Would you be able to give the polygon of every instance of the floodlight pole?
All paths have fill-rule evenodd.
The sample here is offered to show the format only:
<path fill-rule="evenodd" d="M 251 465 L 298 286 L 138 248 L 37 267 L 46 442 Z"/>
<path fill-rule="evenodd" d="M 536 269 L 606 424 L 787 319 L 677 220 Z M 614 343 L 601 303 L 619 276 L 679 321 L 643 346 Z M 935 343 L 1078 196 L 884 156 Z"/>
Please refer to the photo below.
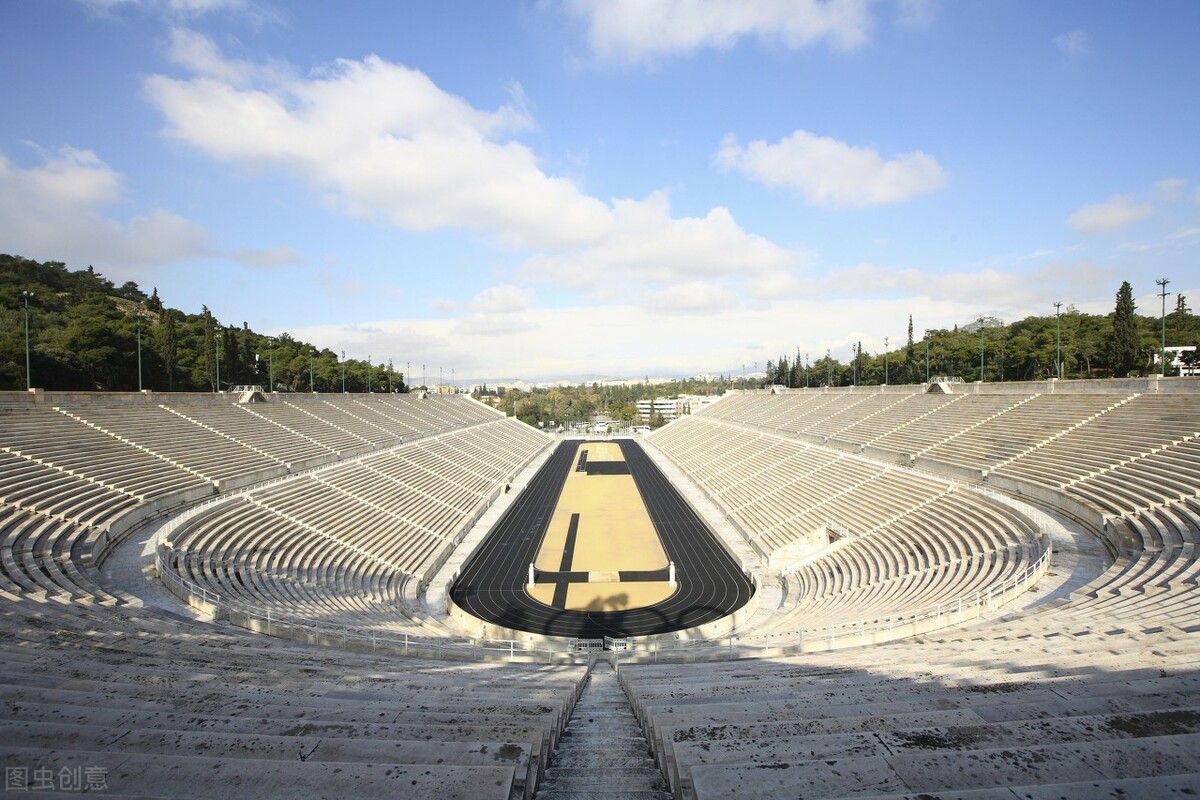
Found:
<path fill-rule="evenodd" d="M 1165 344 L 1165 310 L 1166 286 L 1170 283 L 1169 279 L 1165 278 L 1156 279 L 1156 284 L 1161 287 L 1162 309 L 1162 329 L 1161 350 L 1160 355 L 1162 368 L 1161 376 L 1166 377 Z"/>
<path fill-rule="evenodd" d="M 826 386 L 831 387 L 832 385 L 831 352 L 829 348 L 827 348 L 827 354 L 826 358 L 827 362 L 827 382 Z"/>
<path fill-rule="evenodd" d="M 930 384 L 930 355 L 929 332 L 926 331 L 925 341 L 926 379 L 926 384 Z"/>
<path fill-rule="evenodd" d="M 805 387 L 806 389 L 810 387 L 810 379 L 809 372 L 810 366 L 809 357 L 809 353 L 806 352 L 805 357 L 805 374 L 806 382 Z"/>
<path fill-rule="evenodd" d="M 1056 310 L 1056 374 L 1058 379 L 1062 380 L 1061 340 L 1061 328 L 1060 311 L 1062 304 L 1059 300 L 1054 303 Z"/>
<path fill-rule="evenodd" d="M 270 392 L 274 392 L 273 368 L 273 349 L 274 337 L 268 337 L 269 361 L 269 379 L 270 385 L 268 391 Z"/>
<path fill-rule="evenodd" d="M 313 368 L 314 356 L 313 352 L 310 349 L 310 393 L 315 393 L 314 382 L 314 372 Z"/>
<path fill-rule="evenodd" d="M 345 353 L 344 349 L 341 353 L 341 369 L 342 385 L 342 389 L 343 395 L 346 391 L 345 382 Z"/>
<path fill-rule="evenodd" d="M 371 393 L 371 372 L 372 368 L 371 361 L 371 356 L 372 355 L 368 354 L 367 384 L 367 393 Z"/>
<path fill-rule="evenodd" d="M 29 332 L 29 298 L 33 297 L 34 293 L 27 290 L 22 290 L 21 295 L 24 299 L 24 317 L 25 339 L 26 382 L 27 389 L 32 389 L 31 378 L 31 366 L 30 355 Z"/>

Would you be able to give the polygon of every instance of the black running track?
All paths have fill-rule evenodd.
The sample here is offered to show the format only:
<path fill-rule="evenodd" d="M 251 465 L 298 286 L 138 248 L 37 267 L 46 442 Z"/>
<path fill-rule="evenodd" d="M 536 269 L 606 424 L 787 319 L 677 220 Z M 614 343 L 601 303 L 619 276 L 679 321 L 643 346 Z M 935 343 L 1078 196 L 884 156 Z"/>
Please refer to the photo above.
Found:
<path fill-rule="evenodd" d="M 753 585 L 705 524 L 635 441 L 617 440 L 668 557 L 675 563 L 679 588 L 673 596 L 651 607 L 621 611 L 574 611 L 551 608 L 532 599 L 524 590 L 529 564 L 534 561 L 581 441 L 567 440 L 558 447 L 464 565 L 450 592 L 455 604 L 476 617 L 507 628 L 553 636 L 581 638 L 626 637 L 666 633 L 711 622 L 740 609 L 753 595 Z"/>

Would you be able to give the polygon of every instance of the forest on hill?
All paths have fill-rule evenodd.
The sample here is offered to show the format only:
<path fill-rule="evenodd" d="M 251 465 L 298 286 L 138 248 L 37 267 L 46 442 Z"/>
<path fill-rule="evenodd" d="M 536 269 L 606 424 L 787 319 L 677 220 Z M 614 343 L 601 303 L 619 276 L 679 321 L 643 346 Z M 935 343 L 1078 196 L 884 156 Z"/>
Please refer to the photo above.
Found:
<path fill-rule="evenodd" d="M 206 306 L 193 314 L 166 306 L 154 289 L 149 296 L 133 281 L 117 286 L 92 269 L 69 271 L 62 262 L 38 262 L 12 255 L 0 255 L 0 390 L 26 389 L 25 318 L 28 303 L 29 371 L 33 386 L 48 390 L 123 391 L 214 391 L 240 385 L 274 385 L 278 391 L 358 392 L 373 391 L 408 391 L 404 375 L 390 363 L 369 364 L 293 338 L 285 332 L 273 337 L 254 332 L 244 321 L 240 327 L 217 320 Z"/>
<path fill-rule="evenodd" d="M 154 391 L 210 391 L 248 384 L 271 385 L 278 391 L 321 392 L 408 391 L 407 377 L 390 363 L 371 364 L 283 334 L 271 336 L 217 320 L 206 306 L 191 313 L 168 307 L 153 289 L 149 296 L 133 281 L 118 286 L 92 269 L 69 271 L 63 262 L 38 262 L 18 256 L 0 254 L 0 390 L 26 389 L 27 368 L 33 386 L 49 390 Z M 1164 318 L 1138 313 L 1127 281 L 1116 292 L 1113 311 L 1105 315 L 1086 314 L 1065 306 L 1061 314 L 1027 318 L 1007 324 L 987 317 L 951 330 L 925 330 L 916 338 L 910 317 L 907 340 L 884 352 L 867 353 L 858 342 L 847 364 L 826 353 L 797 352 L 766 362 L 765 376 L 751 381 L 730 374 L 707 391 L 775 384 L 791 387 L 921 383 L 929 377 L 952 376 L 968 381 L 1020 381 L 1054 377 L 1059 352 L 1063 379 L 1083 379 L 1156 373 Z M 1166 346 L 1200 345 L 1200 319 L 1189 310 L 1185 296 L 1176 294 L 1165 317 Z M 667 396 L 662 386 L 647 384 L 622 393 L 607 386 L 594 405 L 624 405 L 653 396 Z M 26 362 L 26 319 L 28 323 L 28 366 Z"/>

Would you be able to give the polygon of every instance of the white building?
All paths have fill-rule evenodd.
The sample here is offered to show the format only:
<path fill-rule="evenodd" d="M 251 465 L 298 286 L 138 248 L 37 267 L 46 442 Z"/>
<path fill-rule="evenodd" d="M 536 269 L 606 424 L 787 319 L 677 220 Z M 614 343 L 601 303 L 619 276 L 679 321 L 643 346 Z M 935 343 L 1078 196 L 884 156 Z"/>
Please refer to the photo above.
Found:
<path fill-rule="evenodd" d="M 675 398 L 656 398 L 652 400 L 637 400 L 638 416 L 640 421 L 648 422 L 654 414 L 658 414 L 667 422 L 675 419 L 683 413 L 680 401 Z"/>
<path fill-rule="evenodd" d="M 1167 369 L 1167 375 L 1177 375 L 1187 377 L 1200 377 L 1200 367 L 1184 365 L 1180 359 L 1181 354 L 1194 352 L 1198 348 L 1195 346 L 1178 346 L 1174 347 L 1166 347 Z M 1160 362 L 1156 353 L 1155 363 Z"/>

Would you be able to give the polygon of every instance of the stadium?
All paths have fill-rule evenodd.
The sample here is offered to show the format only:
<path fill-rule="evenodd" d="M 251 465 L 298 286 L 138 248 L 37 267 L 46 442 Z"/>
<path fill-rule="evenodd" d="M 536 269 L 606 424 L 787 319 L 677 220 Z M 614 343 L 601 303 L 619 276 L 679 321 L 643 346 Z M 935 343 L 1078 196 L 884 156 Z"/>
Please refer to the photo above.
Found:
<path fill-rule="evenodd" d="M 308 796 L 571 797 L 1071 797 L 1192 795 L 1200 785 L 1198 537 L 1200 533 L 1200 386 L 1184 378 L 739 390 L 644 437 L 575 439 L 548 435 L 463 395 L 367 394 L 5 392 L 0 398 L 0 557 L 6 789 L 148 797 Z"/>

